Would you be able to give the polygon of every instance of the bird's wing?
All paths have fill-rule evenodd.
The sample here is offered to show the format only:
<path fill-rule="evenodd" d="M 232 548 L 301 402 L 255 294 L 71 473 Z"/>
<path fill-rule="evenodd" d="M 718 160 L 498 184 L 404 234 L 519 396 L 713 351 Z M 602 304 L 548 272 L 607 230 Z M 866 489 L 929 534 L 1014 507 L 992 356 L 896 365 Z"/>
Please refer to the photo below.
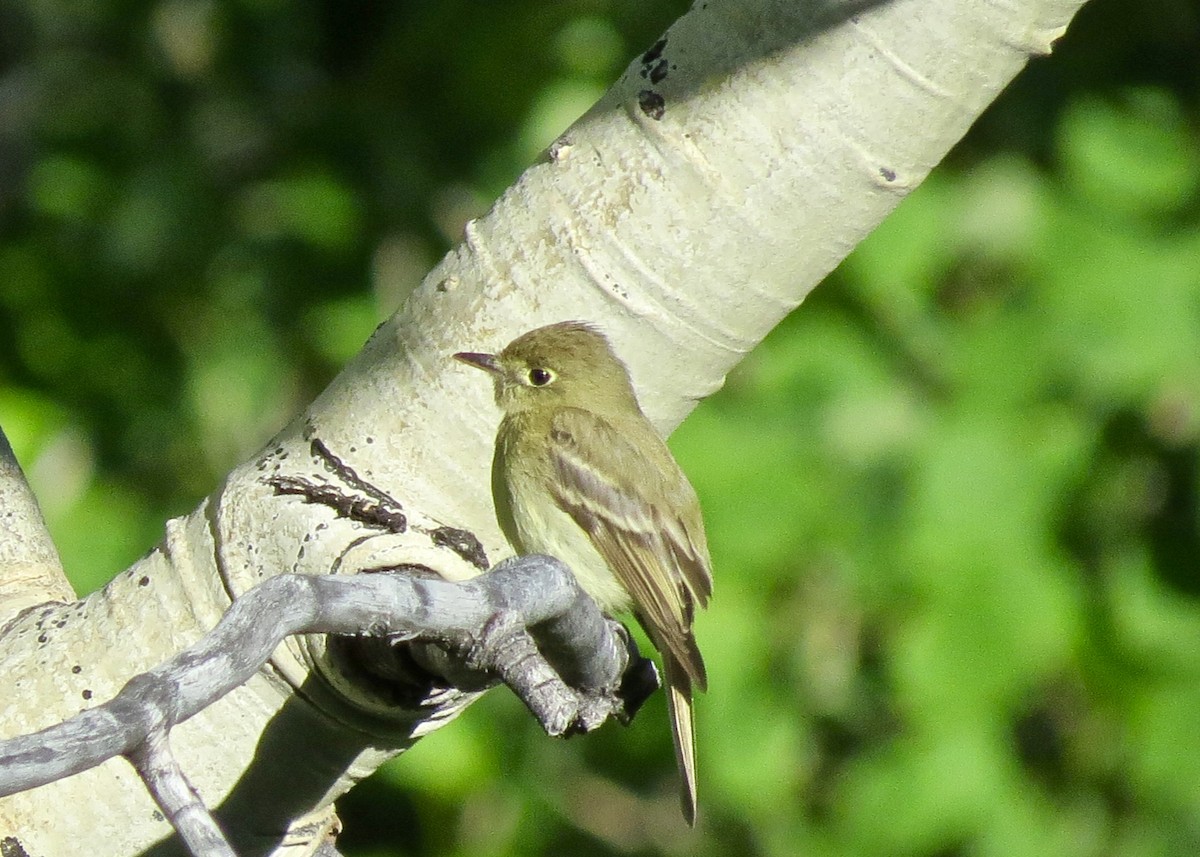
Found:
<path fill-rule="evenodd" d="M 594 545 L 634 601 L 636 612 L 659 648 L 669 653 L 694 685 L 703 691 L 707 685 L 704 663 L 691 631 L 695 602 L 705 605 L 712 589 L 711 564 L 704 536 L 696 495 L 662 441 L 647 423 L 625 426 L 623 433 L 599 416 L 582 409 L 564 408 L 552 419 L 548 441 L 549 456 L 557 478 L 551 483 L 555 502 L 588 533 Z M 586 453 L 580 447 L 583 438 L 587 444 Z M 648 502 L 647 497 L 660 498 L 656 503 Z"/>

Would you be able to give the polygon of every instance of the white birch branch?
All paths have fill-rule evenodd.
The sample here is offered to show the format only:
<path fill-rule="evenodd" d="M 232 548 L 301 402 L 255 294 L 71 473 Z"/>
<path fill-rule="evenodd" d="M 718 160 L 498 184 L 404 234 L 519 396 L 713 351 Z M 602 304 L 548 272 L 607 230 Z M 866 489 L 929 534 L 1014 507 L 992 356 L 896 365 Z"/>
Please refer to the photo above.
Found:
<path fill-rule="evenodd" d="M 0 630 L 22 610 L 49 601 L 73 601 L 75 595 L 63 571 L 57 551 L 47 530 L 38 505 L 27 483 L 7 438 L 0 427 Z"/>

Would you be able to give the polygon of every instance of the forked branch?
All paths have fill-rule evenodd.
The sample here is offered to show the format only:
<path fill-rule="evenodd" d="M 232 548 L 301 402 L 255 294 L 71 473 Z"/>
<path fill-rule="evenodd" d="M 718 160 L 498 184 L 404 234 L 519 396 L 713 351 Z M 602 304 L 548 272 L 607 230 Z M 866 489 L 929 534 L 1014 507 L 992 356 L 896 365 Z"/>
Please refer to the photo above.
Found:
<path fill-rule="evenodd" d="M 0 797 L 76 774 L 118 755 L 127 757 L 195 855 L 227 855 L 233 853 L 169 752 L 169 731 L 251 678 L 288 634 L 319 633 L 383 639 L 394 645 L 424 642 L 441 653 L 448 682 L 469 674 L 475 687 L 499 680 L 511 686 L 552 736 L 594 730 L 611 715 L 625 722 L 658 684 L 652 663 L 641 658 L 620 626 L 605 618 L 562 563 L 545 555 L 509 559 L 471 581 L 454 583 L 396 570 L 350 576 L 281 575 L 267 580 L 236 600 L 215 628 L 175 658 L 129 681 L 113 699 L 45 730 L 0 742 Z"/>

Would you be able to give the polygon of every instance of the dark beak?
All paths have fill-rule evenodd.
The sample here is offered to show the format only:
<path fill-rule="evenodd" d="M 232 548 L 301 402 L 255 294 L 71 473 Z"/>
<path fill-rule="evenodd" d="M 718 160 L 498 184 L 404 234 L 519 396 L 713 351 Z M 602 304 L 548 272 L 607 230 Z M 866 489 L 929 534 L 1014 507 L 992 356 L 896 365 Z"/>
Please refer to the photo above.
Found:
<path fill-rule="evenodd" d="M 483 370 L 492 374 L 500 374 L 501 368 L 495 354 L 466 352 L 460 352 L 453 355 L 455 359 L 472 366 Z"/>

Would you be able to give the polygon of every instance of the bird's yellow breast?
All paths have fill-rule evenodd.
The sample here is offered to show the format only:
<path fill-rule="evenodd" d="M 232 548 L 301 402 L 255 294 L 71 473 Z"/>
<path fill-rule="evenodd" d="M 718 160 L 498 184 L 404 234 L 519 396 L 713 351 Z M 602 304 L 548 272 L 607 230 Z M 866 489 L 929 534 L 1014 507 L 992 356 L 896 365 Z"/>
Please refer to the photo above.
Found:
<path fill-rule="evenodd" d="M 518 554 L 542 553 L 555 557 L 567 564 L 584 590 L 602 610 L 610 614 L 625 611 L 632 605 L 631 597 L 615 576 L 589 536 L 570 515 L 556 503 L 546 483 L 549 465 L 545 457 L 545 445 L 537 443 L 539 432 L 520 416 L 506 418 L 501 427 L 496 445 L 492 477 L 497 516 L 506 536 Z"/>
<path fill-rule="evenodd" d="M 607 613 L 616 613 L 629 609 L 631 602 L 630 596 L 616 578 L 588 535 L 571 516 L 561 509 L 545 489 L 538 485 L 534 479 L 524 479 L 520 472 L 508 472 L 508 495 L 522 498 L 520 503 L 511 504 L 511 518 L 517 542 L 514 546 L 521 554 L 540 553 L 556 557 L 568 565 L 584 590 Z"/>

